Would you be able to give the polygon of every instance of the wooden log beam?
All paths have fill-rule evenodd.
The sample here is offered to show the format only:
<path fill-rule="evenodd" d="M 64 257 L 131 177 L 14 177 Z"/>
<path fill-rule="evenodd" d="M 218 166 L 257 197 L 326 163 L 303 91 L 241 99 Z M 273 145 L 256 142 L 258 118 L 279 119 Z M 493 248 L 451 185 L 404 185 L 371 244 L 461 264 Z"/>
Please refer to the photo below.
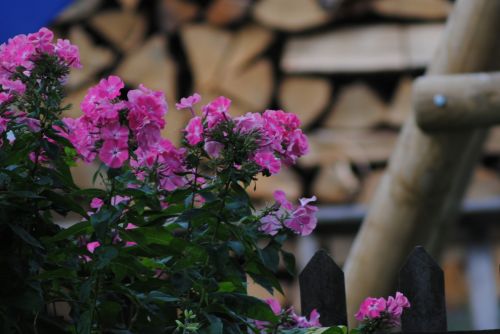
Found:
<path fill-rule="evenodd" d="M 414 108 L 418 125 L 425 131 L 447 131 L 457 129 L 470 129 L 478 127 L 487 127 L 500 123 L 500 71 L 490 73 L 461 74 L 453 75 L 424 76 L 415 81 L 414 94 Z"/>
<path fill-rule="evenodd" d="M 423 244 L 430 252 L 441 244 L 442 229 L 457 218 L 459 207 L 473 167 L 479 157 L 487 132 L 483 130 L 441 133 L 432 135 L 425 133 L 418 126 L 413 113 L 406 121 L 386 173 L 383 177 L 362 227 L 355 240 L 345 267 L 347 289 L 348 309 L 351 324 L 355 323 L 353 316 L 363 299 L 369 296 L 386 296 L 391 291 L 405 255 L 418 244 Z M 455 5 L 444 34 L 427 74 L 433 75 L 490 71 L 495 55 L 491 51 L 498 43 L 497 31 L 500 27 L 500 0 L 458 0 Z"/>

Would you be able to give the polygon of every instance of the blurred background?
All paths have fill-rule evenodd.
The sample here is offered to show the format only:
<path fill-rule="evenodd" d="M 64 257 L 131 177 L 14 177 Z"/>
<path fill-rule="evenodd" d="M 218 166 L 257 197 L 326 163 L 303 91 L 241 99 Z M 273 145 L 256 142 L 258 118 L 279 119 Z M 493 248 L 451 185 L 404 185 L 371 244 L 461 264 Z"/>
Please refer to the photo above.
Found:
<path fill-rule="evenodd" d="M 75 117 L 80 114 L 79 104 L 89 88 L 105 75 L 114 74 L 121 76 L 130 88 L 142 83 L 151 88 L 165 92 L 170 106 L 165 135 L 179 144 L 180 131 L 190 116 L 174 109 L 175 101 L 194 92 L 201 93 L 205 102 L 223 94 L 233 100 L 231 112 L 235 115 L 268 109 L 281 109 L 298 114 L 310 139 L 311 153 L 299 161 L 298 166 L 261 181 L 252 195 L 260 204 L 271 200 L 274 189 L 283 189 L 291 198 L 316 195 L 320 203 L 319 226 L 312 236 L 291 241 L 286 247 L 297 255 L 298 270 L 304 266 L 317 249 L 327 249 L 336 262 L 342 266 L 391 154 L 400 128 L 411 109 L 412 80 L 423 73 L 434 52 L 454 2 L 446 0 L 244 0 L 69 0 L 37 1 L 18 0 L 0 15 L 0 43 L 15 34 L 32 32 L 45 25 L 51 27 L 58 38 L 68 38 L 80 48 L 83 70 L 73 70 L 68 81 L 67 102 L 74 105 L 66 114 Z M 449 330 L 500 328 L 500 276 L 500 128 L 493 128 L 468 190 L 459 220 L 448 231 L 439 262 L 445 273 Z M 301 308 L 297 282 L 283 271 L 281 276 L 286 295 L 281 302 Z M 94 167 L 83 165 L 74 170 L 79 185 L 90 186 Z M 265 292 L 253 286 L 250 291 L 259 296 L 266 296 Z"/>

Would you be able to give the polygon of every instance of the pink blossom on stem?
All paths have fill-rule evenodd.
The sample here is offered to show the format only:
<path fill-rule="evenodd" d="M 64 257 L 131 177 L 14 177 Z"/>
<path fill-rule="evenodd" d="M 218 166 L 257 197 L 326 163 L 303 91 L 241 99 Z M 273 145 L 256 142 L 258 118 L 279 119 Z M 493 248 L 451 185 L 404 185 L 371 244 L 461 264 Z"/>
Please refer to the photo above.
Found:
<path fill-rule="evenodd" d="M 302 328 L 306 328 L 321 327 L 321 323 L 319 321 L 320 316 L 319 312 L 315 309 L 313 309 L 308 319 L 304 316 L 300 316 L 296 314 L 293 311 L 292 316 L 292 318 L 295 323 L 295 327 Z"/>
<path fill-rule="evenodd" d="M 276 190 L 273 194 L 275 200 L 279 205 L 281 207 L 285 209 L 285 210 L 292 211 L 293 209 L 293 204 L 287 200 L 285 192 L 281 190 Z"/>
<path fill-rule="evenodd" d="M 114 123 L 107 124 L 105 127 L 101 128 L 101 137 L 104 141 L 105 140 L 128 141 L 129 131 L 127 127 L 126 126 L 122 126 L 119 122 L 112 122 Z"/>
<path fill-rule="evenodd" d="M 96 147 L 95 147 L 97 139 L 95 133 L 98 133 L 98 129 L 94 125 L 90 123 L 86 117 L 82 116 L 76 119 L 68 118 L 64 118 L 63 121 L 66 127 L 65 129 L 60 128 L 56 128 L 61 136 L 66 138 L 70 141 L 84 161 L 88 163 L 93 161 L 96 156 Z"/>
<path fill-rule="evenodd" d="M 162 139 L 161 134 L 161 130 L 159 124 L 155 123 L 149 123 L 140 128 L 136 133 L 137 141 L 139 147 L 144 150 L 150 150 L 157 146 Z"/>
<path fill-rule="evenodd" d="M 95 249 L 101 246 L 99 242 L 97 241 L 93 242 L 91 242 L 86 245 L 87 250 L 91 253 L 94 253 Z"/>
<path fill-rule="evenodd" d="M 53 32 L 43 26 L 39 31 L 34 33 L 28 34 L 27 38 L 34 46 L 37 52 L 42 53 L 53 54 L 55 47 L 52 43 L 54 36 Z"/>
<path fill-rule="evenodd" d="M 185 136 L 187 141 L 189 145 L 193 146 L 203 141 L 203 127 L 202 122 L 200 117 L 193 117 L 189 122 L 185 129 Z"/>
<path fill-rule="evenodd" d="M 377 298 L 367 297 L 362 303 L 358 312 L 355 314 L 355 318 L 360 321 L 367 319 L 375 319 L 380 317 L 382 313 L 386 310 L 386 300 L 383 298 Z"/>
<path fill-rule="evenodd" d="M 4 133 L 7 129 L 7 125 L 9 120 L 6 118 L 0 116 L 0 134 Z"/>
<path fill-rule="evenodd" d="M 269 298 L 264 301 L 269 305 L 269 306 L 275 315 L 280 315 L 282 311 L 282 308 L 280 303 L 277 299 L 271 298 Z"/>
<path fill-rule="evenodd" d="M 141 128 L 150 123 L 154 123 L 161 129 L 163 129 L 165 125 L 164 117 L 168 111 L 168 107 L 163 93 L 158 91 L 154 91 L 145 87 L 145 86 L 141 84 L 138 89 L 129 91 L 127 95 L 129 102 L 130 111 L 128 115 L 129 126 L 133 131 L 137 131 Z"/>
<path fill-rule="evenodd" d="M 312 233 L 312 231 L 316 228 L 317 222 L 316 213 L 319 209 L 315 206 L 309 205 L 308 203 L 317 199 L 314 195 L 311 199 L 300 199 L 300 206 L 293 211 L 290 218 L 286 220 L 284 224 L 289 228 L 299 235 L 306 236 Z"/>
<path fill-rule="evenodd" d="M 211 129 L 220 123 L 227 120 L 231 119 L 228 112 L 229 108 L 231 104 L 231 100 L 225 97 L 221 96 L 202 108 L 203 114 L 207 122 L 208 129 Z"/>
<path fill-rule="evenodd" d="M 261 218 L 260 222 L 259 231 L 260 231 L 265 234 L 273 236 L 277 234 L 278 232 L 282 227 L 282 226 L 279 220 L 276 216 L 272 215 L 268 215 L 262 218 Z"/>
<path fill-rule="evenodd" d="M 78 46 L 71 44 L 69 40 L 65 39 L 58 39 L 54 49 L 57 56 L 63 60 L 69 66 L 76 68 L 81 68 L 82 66 L 80 62 L 79 51 Z"/>
<path fill-rule="evenodd" d="M 197 93 L 195 93 L 191 96 L 185 97 L 180 99 L 179 103 L 176 103 L 176 108 L 179 109 L 191 109 L 192 112 L 192 110 L 194 105 L 200 102 L 201 100 L 201 96 Z"/>
<path fill-rule="evenodd" d="M 7 92 L 0 92 L 0 105 L 4 103 L 12 101 L 13 95 Z"/>
<path fill-rule="evenodd" d="M 104 201 L 102 199 L 95 197 L 97 198 L 93 198 L 90 203 L 90 207 L 93 209 L 98 210 L 104 205 Z"/>
<path fill-rule="evenodd" d="M 116 206 L 123 202 L 128 202 L 130 199 L 130 197 L 126 196 L 116 195 L 111 198 L 111 205 Z"/>
<path fill-rule="evenodd" d="M 296 129 L 288 135 L 288 144 L 286 148 L 284 160 L 287 165 L 291 165 L 295 163 L 298 158 L 308 153 L 309 149 L 309 146 L 307 138 L 300 129 Z"/>
<path fill-rule="evenodd" d="M 105 140 L 101 149 L 99 153 L 99 158 L 108 166 L 112 168 L 118 168 L 122 166 L 129 156 L 127 143 L 122 141 L 112 140 Z"/>
<path fill-rule="evenodd" d="M 271 174 L 275 174 L 279 172 L 281 167 L 281 163 L 279 159 L 275 157 L 275 156 L 272 152 L 266 151 L 262 151 L 264 152 L 257 152 L 254 157 L 253 159 L 256 164 L 260 166 L 264 170 L 268 170 Z"/>
<path fill-rule="evenodd" d="M 404 307 L 405 308 L 409 308 L 410 304 L 406 296 L 405 296 L 400 292 L 396 292 L 396 293 L 395 297 L 389 296 L 387 302 L 387 310 L 392 316 L 396 318 L 400 318 L 403 312 Z"/>
<path fill-rule="evenodd" d="M 261 131 L 264 126 L 264 120 L 261 114 L 257 113 L 248 113 L 243 116 L 238 117 L 234 119 L 236 125 L 235 128 L 236 131 L 243 134 L 247 134 L 254 131 Z"/>

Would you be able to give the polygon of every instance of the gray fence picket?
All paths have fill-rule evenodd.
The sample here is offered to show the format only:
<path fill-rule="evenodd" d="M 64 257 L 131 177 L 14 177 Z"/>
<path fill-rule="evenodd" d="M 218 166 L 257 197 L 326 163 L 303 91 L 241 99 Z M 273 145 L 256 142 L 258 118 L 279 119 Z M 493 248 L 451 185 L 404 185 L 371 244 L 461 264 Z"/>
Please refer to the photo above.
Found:
<path fill-rule="evenodd" d="M 402 322 L 402 332 L 426 332 L 447 331 L 444 277 L 443 271 L 430 255 L 426 251 L 423 247 L 417 246 L 408 257 L 400 272 L 399 281 L 399 290 L 407 296 L 412 306 L 403 313 Z"/>
<path fill-rule="evenodd" d="M 335 263 L 325 251 L 318 251 L 309 262 L 299 276 L 302 314 L 307 316 L 313 309 L 317 309 L 321 316 L 320 321 L 323 326 L 347 325 L 346 298 L 345 291 L 344 274 L 340 267 Z"/>

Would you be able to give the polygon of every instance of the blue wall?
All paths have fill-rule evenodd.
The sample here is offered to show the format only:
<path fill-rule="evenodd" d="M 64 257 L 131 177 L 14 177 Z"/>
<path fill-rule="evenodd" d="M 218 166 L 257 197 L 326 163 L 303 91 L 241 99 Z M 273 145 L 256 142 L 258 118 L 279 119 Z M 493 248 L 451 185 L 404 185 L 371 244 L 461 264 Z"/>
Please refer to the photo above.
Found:
<path fill-rule="evenodd" d="M 6 42 L 8 38 L 21 33 L 25 34 L 36 31 L 40 28 L 49 24 L 72 0 L 16 0 L 12 1 L 6 0 L 1 0 L 0 21 L 0 43 Z"/>

